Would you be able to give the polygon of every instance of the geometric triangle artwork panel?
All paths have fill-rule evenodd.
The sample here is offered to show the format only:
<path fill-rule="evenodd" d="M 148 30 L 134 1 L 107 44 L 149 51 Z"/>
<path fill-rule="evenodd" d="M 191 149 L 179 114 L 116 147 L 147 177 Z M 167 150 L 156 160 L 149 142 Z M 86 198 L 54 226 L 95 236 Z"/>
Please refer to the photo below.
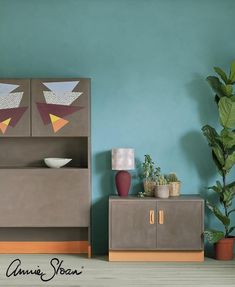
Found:
<path fill-rule="evenodd" d="M 36 102 L 36 106 L 42 120 L 45 125 L 51 124 L 54 133 L 58 132 L 62 128 L 66 126 L 70 122 L 66 119 L 64 117 L 68 116 L 84 108 L 80 106 L 73 106 L 72 103 L 80 97 L 84 92 L 77 91 L 78 87 L 79 81 L 60 81 L 58 82 L 41 82 L 44 87 L 42 91 L 45 101 L 46 102 Z M 48 90 L 44 89 L 47 88 Z"/>
<path fill-rule="evenodd" d="M 8 127 L 8 126 L 15 127 L 27 109 L 29 107 L 20 107 L 20 104 L 22 100 L 24 93 L 25 92 L 12 92 L 15 90 L 20 87 L 20 85 L 12 84 L 0 83 L 0 129 L 2 133 L 5 133 Z"/>

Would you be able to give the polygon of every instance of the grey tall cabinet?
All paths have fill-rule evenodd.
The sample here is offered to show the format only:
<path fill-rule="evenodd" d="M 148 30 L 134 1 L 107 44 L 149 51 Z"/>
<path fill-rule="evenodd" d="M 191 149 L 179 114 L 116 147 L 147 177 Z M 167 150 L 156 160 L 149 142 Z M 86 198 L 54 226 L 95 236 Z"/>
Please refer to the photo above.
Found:
<path fill-rule="evenodd" d="M 46 79 L 0 79 L 0 218 L 0 253 L 86 253 L 91 254 L 90 226 L 91 184 L 90 141 L 90 79 L 84 78 Z M 50 157 L 73 158 L 67 166 L 57 169 L 46 167 L 42 159 Z"/>
<path fill-rule="evenodd" d="M 135 196 L 123 197 L 112 196 L 109 200 L 109 261 L 133 261 L 138 260 L 149 261 L 202 261 L 203 259 L 204 202 L 199 196 L 186 196 L 170 197 L 169 199 L 149 198 L 139 198 Z"/>

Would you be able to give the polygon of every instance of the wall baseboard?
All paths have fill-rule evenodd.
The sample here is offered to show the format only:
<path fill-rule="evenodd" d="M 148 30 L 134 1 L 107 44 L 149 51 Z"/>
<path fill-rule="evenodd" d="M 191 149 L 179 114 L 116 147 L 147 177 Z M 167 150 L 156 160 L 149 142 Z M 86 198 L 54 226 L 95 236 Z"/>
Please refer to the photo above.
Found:
<path fill-rule="evenodd" d="M 12 254 L 16 253 L 23 254 L 51 254 L 55 253 L 66 254 L 75 254 L 90 253 L 90 249 L 88 241 L 42 241 L 38 242 L 32 241 L 19 241 L 15 242 L 3 241 L 5 242 L 0 242 L 0 254 Z"/>
<path fill-rule="evenodd" d="M 114 251 L 110 250 L 109 253 L 109 261 L 147 261 L 152 262 L 150 261 L 155 261 L 170 262 L 168 261 L 177 262 L 200 262 L 204 261 L 204 251 Z"/>

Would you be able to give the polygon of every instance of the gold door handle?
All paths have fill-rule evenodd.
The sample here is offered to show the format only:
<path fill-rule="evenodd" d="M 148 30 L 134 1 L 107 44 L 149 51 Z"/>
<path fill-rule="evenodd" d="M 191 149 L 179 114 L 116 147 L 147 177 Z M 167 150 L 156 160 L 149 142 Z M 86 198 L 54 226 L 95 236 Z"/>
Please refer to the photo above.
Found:
<path fill-rule="evenodd" d="M 149 222 L 150 224 L 154 224 L 154 210 L 150 210 L 149 215 Z"/>
<path fill-rule="evenodd" d="M 159 210 L 158 215 L 158 223 L 160 224 L 164 224 L 164 211 L 163 210 Z"/>

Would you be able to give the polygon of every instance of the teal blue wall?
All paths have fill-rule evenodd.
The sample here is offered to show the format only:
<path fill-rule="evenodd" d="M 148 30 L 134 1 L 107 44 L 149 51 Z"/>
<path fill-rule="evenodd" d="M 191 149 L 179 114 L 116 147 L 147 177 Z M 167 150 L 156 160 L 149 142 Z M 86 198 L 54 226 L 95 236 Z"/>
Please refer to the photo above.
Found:
<path fill-rule="evenodd" d="M 216 172 L 210 156 L 209 150 L 200 132 L 201 126 L 206 123 L 214 124 L 217 119 L 217 112 L 213 100 L 212 94 L 205 81 L 205 77 L 212 72 L 212 68 L 215 64 L 226 68 L 231 60 L 235 58 L 234 23 L 235 0 L 76 0 L 0 0 L 0 77 L 92 77 L 92 150 L 93 172 L 93 245 L 95 253 L 104 253 L 107 249 L 107 201 L 108 195 L 115 192 L 113 182 L 113 173 L 110 169 L 110 151 L 112 147 L 135 147 L 137 159 L 142 160 L 144 154 L 150 153 L 165 172 L 176 171 L 183 182 L 182 193 L 204 193 L 204 187 L 213 182 L 216 177 Z M 135 178 L 132 192 L 140 191 L 140 184 Z M 211 223 L 211 217 L 206 217 L 206 224 Z"/>

